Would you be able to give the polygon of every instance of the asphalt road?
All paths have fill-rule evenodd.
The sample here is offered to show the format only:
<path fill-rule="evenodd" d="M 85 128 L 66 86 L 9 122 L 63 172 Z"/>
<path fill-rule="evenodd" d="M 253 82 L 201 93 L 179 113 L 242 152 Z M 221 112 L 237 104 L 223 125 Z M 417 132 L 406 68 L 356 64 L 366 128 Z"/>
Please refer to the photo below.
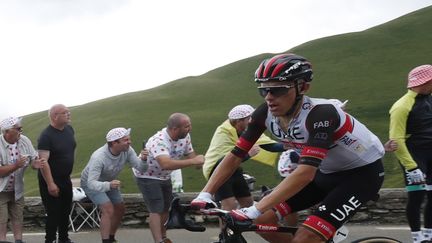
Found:
<path fill-rule="evenodd" d="M 409 229 L 407 226 L 379 225 L 347 225 L 350 232 L 348 238 L 342 242 L 347 242 L 364 237 L 373 236 L 385 236 L 397 239 L 404 243 L 411 242 Z M 214 227 L 210 227 L 204 232 L 192 232 L 177 229 L 168 231 L 168 236 L 174 243 L 201 243 L 199 242 L 208 243 L 217 240 L 218 228 Z M 121 228 L 116 237 L 119 243 L 153 242 L 151 234 L 148 228 L 139 229 Z M 75 233 L 70 233 L 70 237 L 74 242 L 79 243 L 101 242 L 99 231 L 95 230 L 85 230 Z M 25 233 L 23 238 L 26 243 L 39 243 L 44 242 L 44 233 L 38 232 L 31 233 Z M 243 233 L 248 242 L 266 242 L 252 232 Z M 13 236 L 8 234 L 7 239 L 13 242 Z"/>

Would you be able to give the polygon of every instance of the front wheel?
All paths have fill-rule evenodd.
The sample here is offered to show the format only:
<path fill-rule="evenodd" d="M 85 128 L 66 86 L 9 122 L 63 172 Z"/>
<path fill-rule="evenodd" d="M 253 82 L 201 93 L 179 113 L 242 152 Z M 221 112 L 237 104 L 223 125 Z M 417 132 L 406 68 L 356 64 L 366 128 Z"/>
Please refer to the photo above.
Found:
<path fill-rule="evenodd" d="M 360 239 L 351 242 L 354 243 L 401 243 L 403 242 L 390 238 L 386 237 L 382 237 L 376 236 L 378 237 L 368 237 Z"/>

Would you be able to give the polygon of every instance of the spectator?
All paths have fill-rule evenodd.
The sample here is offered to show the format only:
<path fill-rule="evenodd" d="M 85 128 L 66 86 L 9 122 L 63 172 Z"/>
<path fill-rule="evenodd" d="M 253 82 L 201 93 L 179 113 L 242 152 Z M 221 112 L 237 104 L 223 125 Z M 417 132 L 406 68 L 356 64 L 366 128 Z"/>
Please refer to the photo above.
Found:
<path fill-rule="evenodd" d="M 421 240 L 432 241 L 432 152 L 431 154 L 432 143 L 432 65 L 421 65 L 410 71 L 408 75 L 407 93 L 395 102 L 390 110 L 390 119 L 389 134 L 390 138 L 396 141 L 398 147 L 395 153 L 402 167 L 404 174 L 404 179 L 408 196 L 408 202 L 406 208 L 406 214 L 411 231 L 413 242 L 424 242 Z M 421 228 L 421 205 L 426 199 L 426 203 L 424 213 L 424 228 L 422 232 Z"/>
<path fill-rule="evenodd" d="M 24 172 L 30 163 L 34 169 L 42 168 L 47 163 L 43 159 L 39 159 L 35 150 L 30 140 L 22 134 L 23 130 L 21 122 L 22 119 L 17 117 L 10 117 L 0 122 L 0 127 L 2 135 L 0 139 L 0 226 L 0 241 L 6 241 L 6 237 L 8 217 L 10 216 L 12 230 L 14 235 L 15 243 L 22 243 L 22 237 L 24 198 Z"/>
<path fill-rule="evenodd" d="M 47 216 L 45 228 L 46 233 L 45 238 L 46 243 L 57 242 L 57 231 L 58 233 L 58 243 L 73 243 L 69 238 L 68 232 L 69 224 L 69 215 L 71 211 L 73 193 L 72 190 L 72 184 L 70 176 L 72 172 L 73 168 L 76 143 L 74 135 L 74 130 L 70 124 L 71 120 L 71 114 L 68 108 L 61 104 L 56 104 L 50 108 L 48 114 L 51 123 L 43 130 L 38 139 L 38 150 L 40 158 L 48 161 L 48 165 L 39 170 L 38 177 L 40 193 Z"/>
<path fill-rule="evenodd" d="M 88 163 L 82 172 L 81 177 L 81 187 L 93 203 L 98 206 L 101 211 L 100 230 L 102 243 L 111 243 L 116 242 L 115 234 L 120 224 L 125 211 L 125 206 L 121 195 L 120 188 L 121 182 L 116 178 L 127 162 L 140 171 L 144 171 L 147 169 L 146 156 L 143 151 L 138 157 L 131 145 L 130 132 L 132 130 L 120 127 L 111 129 L 106 136 L 106 144 L 98 149 L 92 154 Z"/>
<path fill-rule="evenodd" d="M 195 165 L 200 167 L 204 162 L 204 155 L 196 155 L 193 149 L 191 141 L 190 132 L 192 128 L 190 119 L 187 115 L 180 113 L 174 113 L 168 119 L 166 128 L 159 131 L 149 139 L 146 145 L 148 152 L 148 163 L 149 167 L 147 171 L 143 173 L 133 169 L 133 172 L 136 178 L 138 186 L 142 193 L 146 207 L 149 212 L 149 223 L 153 238 L 155 243 L 163 242 L 167 243 L 171 241 L 167 238 L 166 231 L 164 224 L 168 218 L 168 212 L 170 204 L 173 198 L 171 181 L 170 177 L 171 171 L 177 169 Z"/>
<path fill-rule="evenodd" d="M 212 173 L 227 153 L 233 149 L 238 138 L 246 129 L 254 109 L 251 105 L 242 104 L 232 108 L 228 114 L 228 119 L 218 126 L 212 137 L 209 147 L 205 155 L 205 162 L 203 166 L 203 171 L 204 177 L 208 180 Z M 244 207 L 253 205 L 253 198 L 251 194 L 247 183 L 243 175 L 243 171 L 240 166 L 229 179 L 219 188 L 215 194 L 215 200 L 221 203 L 221 208 L 225 210 L 230 210 L 235 209 L 239 206 Z M 257 142 L 257 146 L 250 150 L 248 155 L 243 160 L 243 162 L 248 160 L 252 157 L 257 160 L 261 160 L 267 164 L 274 164 L 277 157 L 277 153 L 270 153 L 260 149 L 260 147 L 266 150 L 276 152 L 280 152 L 284 150 L 283 145 L 272 140 L 263 133 Z"/>

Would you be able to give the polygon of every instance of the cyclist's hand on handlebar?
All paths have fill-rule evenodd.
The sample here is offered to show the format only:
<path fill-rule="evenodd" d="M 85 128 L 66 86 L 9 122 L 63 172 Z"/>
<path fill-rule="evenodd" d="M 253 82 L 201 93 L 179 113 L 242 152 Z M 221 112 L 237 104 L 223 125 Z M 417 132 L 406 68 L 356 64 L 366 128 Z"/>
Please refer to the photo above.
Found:
<path fill-rule="evenodd" d="M 252 207 L 237 209 L 238 210 L 233 210 L 229 213 L 234 220 L 239 221 L 246 221 L 255 219 L 261 215 L 261 212 L 254 206 L 250 206 Z"/>
<path fill-rule="evenodd" d="M 200 209 L 217 208 L 217 204 L 212 200 L 212 197 L 210 193 L 204 192 L 200 192 L 198 196 L 194 199 L 192 200 L 190 205 L 195 208 Z"/>

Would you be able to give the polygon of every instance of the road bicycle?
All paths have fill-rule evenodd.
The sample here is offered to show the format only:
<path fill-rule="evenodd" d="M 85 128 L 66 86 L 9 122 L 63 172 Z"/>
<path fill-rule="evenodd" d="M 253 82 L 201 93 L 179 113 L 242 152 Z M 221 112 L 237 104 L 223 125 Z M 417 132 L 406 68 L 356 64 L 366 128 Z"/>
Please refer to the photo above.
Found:
<path fill-rule="evenodd" d="M 222 243 L 247 243 L 246 239 L 242 236 L 242 232 L 281 232 L 293 234 L 297 231 L 298 227 L 283 226 L 260 224 L 255 224 L 250 221 L 237 221 L 232 218 L 228 211 L 217 208 L 201 209 L 197 209 L 188 204 L 180 204 L 180 198 L 175 198 L 171 204 L 168 223 L 176 226 L 173 228 L 184 229 L 194 232 L 202 232 L 206 230 L 205 226 L 197 223 L 188 217 L 188 215 L 197 214 L 212 216 L 218 216 L 222 221 L 224 225 L 221 232 L 219 241 Z M 375 236 L 373 237 L 367 237 L 350 242 L 352 243 L 401 243 L 403 242 L 387 237 Z M 339 243 L 346 239 L 348 235 L 348 229 L 343 225 L 327 243 Z"/>

